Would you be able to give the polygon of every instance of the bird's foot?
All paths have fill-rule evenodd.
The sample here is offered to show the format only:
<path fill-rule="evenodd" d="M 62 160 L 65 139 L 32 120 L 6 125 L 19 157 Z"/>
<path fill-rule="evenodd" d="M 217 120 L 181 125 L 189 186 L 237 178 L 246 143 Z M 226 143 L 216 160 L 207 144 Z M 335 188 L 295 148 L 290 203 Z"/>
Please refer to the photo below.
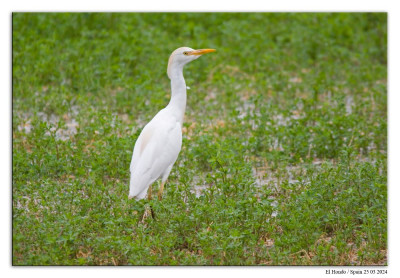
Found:
<path fill-rule="evenodd" d="M 141 222 L 142 223 L 144 223 L 146 219 L 150 216 L 151 216 L 151 210 L 150 206 L 146 206 L 145 209 Z"/>
<path fill-rule="evenodd" d="M 142 219 L 140 223 L 142 223 L 143 224 L 147 218 L 152 217 L 154 220 L 155 216 L 152 208 L 150 205 L 146 205 L 145 208 L 145 209 Z"/>

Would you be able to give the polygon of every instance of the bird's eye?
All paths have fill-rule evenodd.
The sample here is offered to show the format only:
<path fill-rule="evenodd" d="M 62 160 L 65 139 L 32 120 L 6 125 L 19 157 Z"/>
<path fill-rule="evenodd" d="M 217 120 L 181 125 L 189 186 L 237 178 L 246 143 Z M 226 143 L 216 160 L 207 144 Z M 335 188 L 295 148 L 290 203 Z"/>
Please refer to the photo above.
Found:
<path fill-rule="evenodd" d="M 182 53 L 185 55 L 188 55 L 188 52 L 186 51 Z"/>

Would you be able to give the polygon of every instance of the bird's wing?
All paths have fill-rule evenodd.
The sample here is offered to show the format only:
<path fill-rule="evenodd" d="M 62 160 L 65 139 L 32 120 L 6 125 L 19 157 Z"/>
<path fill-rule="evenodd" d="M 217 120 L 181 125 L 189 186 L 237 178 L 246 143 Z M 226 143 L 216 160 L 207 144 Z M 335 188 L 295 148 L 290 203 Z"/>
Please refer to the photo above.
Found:
<path fill-rule="evenodd" d="M 154 124 L 154 122 L 155 118 L 145 126 L 142 131 L 137 140 L 133 151 L 131 163 L 130 168 L 131 173 L 134 167 L 135 168 L 138 161 L 142 154 L 144 150 L 151 141 L 154 134 L 157 130 L 158 129 Z"/>
<path fill-rule="evenodd" d="M 148 186 L 161 176 L 169 166 L 173 164 L 176 160 L 180 151 L 182 142 L 181 125 L 173 118 L 159 113 L 150 123 L 146 125 L 139 137 L 135 145 L 131 165 L 131 183 L 130 187 L 131 195 L 136 195 L 144 192 L 144 196 L 147 191 Z"/>
<path fill-rule="evenodd" d="M 130 171 L 131 173 L 133 169 L 137 163 L 139 157 L 140 157 L 139 153 L 139 149 L 141 149 L 141 133 L 142 135 L 144 128 L 139 136 L 135 144 L 133 151 L 130 167 Z"/>

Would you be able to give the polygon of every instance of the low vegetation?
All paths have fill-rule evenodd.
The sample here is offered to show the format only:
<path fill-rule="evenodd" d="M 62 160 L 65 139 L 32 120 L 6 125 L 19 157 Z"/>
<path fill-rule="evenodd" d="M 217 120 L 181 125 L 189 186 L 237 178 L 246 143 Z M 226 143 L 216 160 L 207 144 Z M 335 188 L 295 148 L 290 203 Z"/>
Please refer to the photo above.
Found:
<path fill-rule="evenodd" d="M 13 176 L 12 181 L 13 265 L 387 265 L 387 15 L 382 13 L 163 13 L 98 14 L 79 13 L 14 13 L 13 18 Z M 129 166 L 134 143 L 145 123 L 169 102 L 170 92 L 166 71 L 168 58 L 172 50 L 184 45 L 194 48 L 216 48 L 217 52 L 192 63 L 185 68 L 186 83 L 189 87 L 182 150 L 169 178 L 162 201 L 128 200 Z M 152 206 L 155 218 L 143 216 L 147 206 Z"/>

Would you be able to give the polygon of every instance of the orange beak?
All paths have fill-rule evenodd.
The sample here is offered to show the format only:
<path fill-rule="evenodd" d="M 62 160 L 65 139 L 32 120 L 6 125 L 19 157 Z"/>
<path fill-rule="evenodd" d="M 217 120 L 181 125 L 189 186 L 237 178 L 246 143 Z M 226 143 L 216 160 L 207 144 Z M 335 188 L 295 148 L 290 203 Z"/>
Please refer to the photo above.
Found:
<path fill-rule="evenodd" d="M 195 50 L 188 53 L 187 55 L 202 55 L 208 53 L 214 52 L 217 50 L 213 49 L 197 49 L 199 50 Z"/>

